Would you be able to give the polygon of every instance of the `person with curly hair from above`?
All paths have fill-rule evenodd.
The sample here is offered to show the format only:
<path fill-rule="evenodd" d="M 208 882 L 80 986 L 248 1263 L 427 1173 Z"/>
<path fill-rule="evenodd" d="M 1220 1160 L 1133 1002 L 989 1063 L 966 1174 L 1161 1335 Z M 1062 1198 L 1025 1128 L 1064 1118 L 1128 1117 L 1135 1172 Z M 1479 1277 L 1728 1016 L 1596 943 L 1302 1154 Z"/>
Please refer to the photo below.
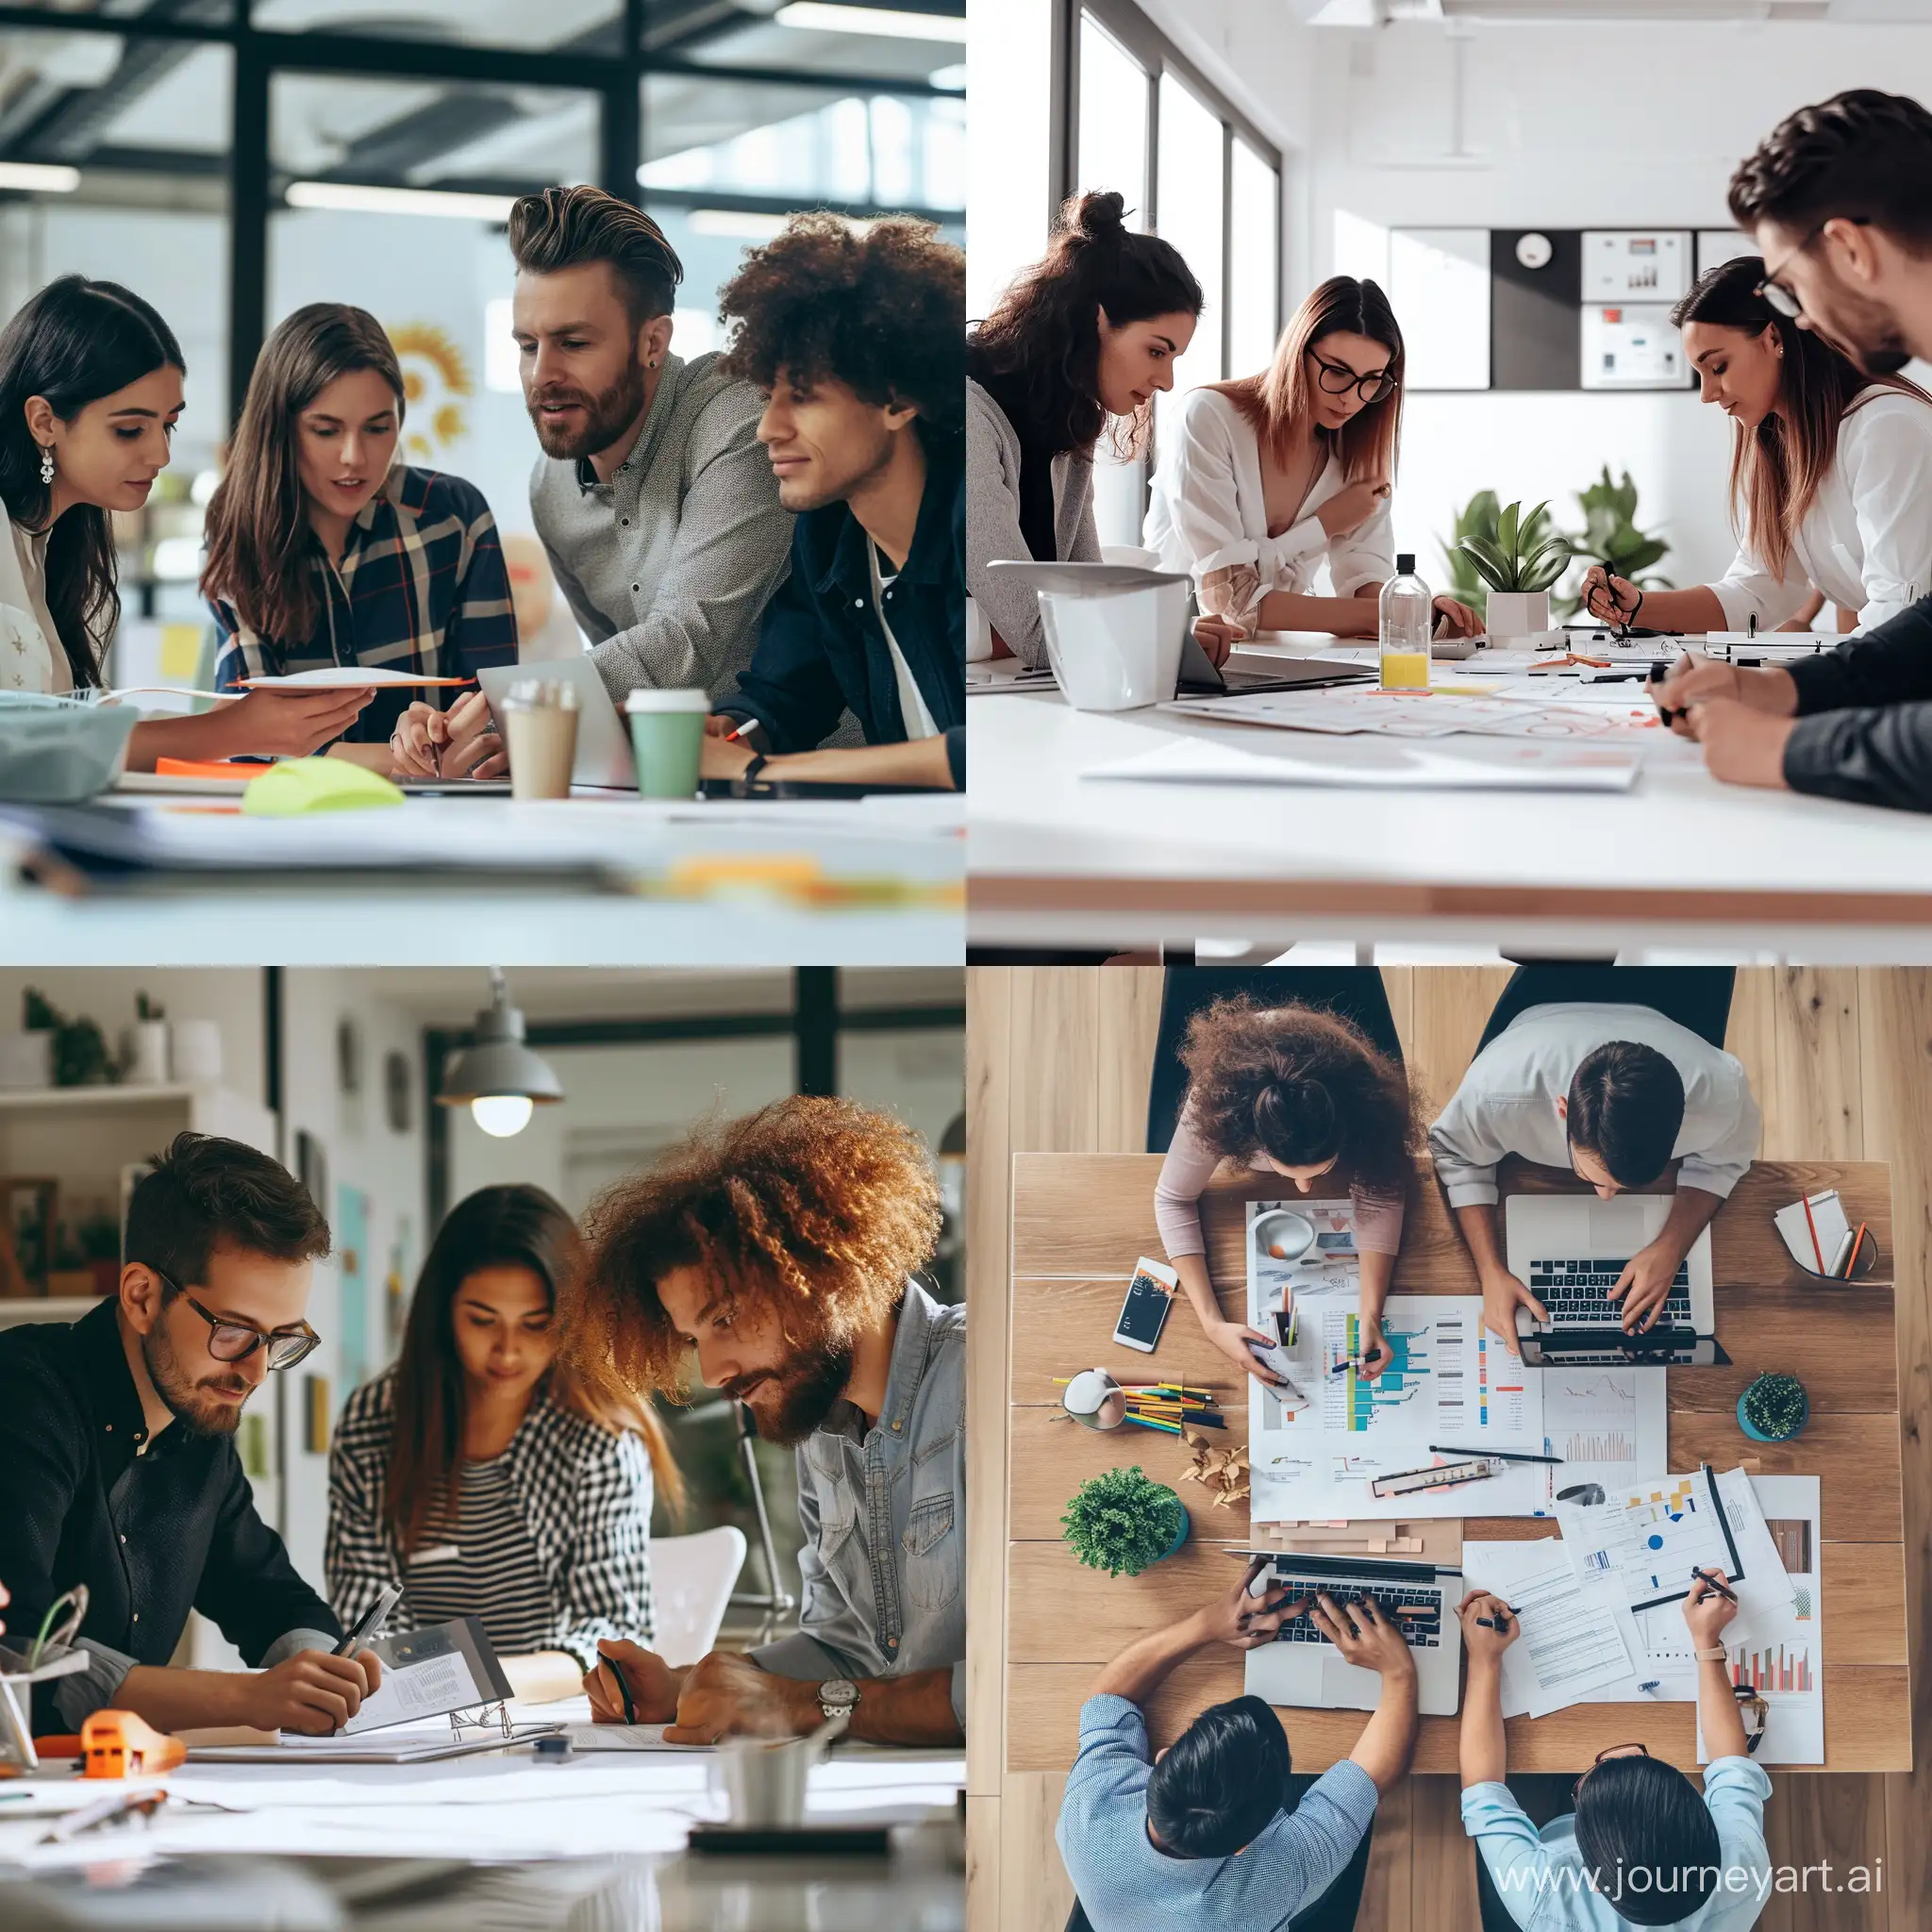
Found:
<path fill-rule="evenodd" d="M 941 1225 L 939 1183 L 929 1153 L 910 1126 L 844 1100 L 801 1094 L 693 1134 L 647 1171 L 619 1183 L 593 1204 L 586 1222 L 591 1255 L 573 1320 L 574 1357 L 602 1364 L 636 1390 L 680 1396 L 694 1379 L 746 1407 L 762 1440 L 796 1450 L 802 1604 L 798 1631 L 743 1655 L 719 1650 L 682 1669 L 632 1641 L 606 1641 L 584 1684 L 598 1722 L 669 1723 L 668 1742 L 710 1743 L 726 1735 L 802 1736 L 842 1711 L 853 1738 L 908 1746 L 958 1743 L 964 1724 L 964 1308 L 941 1306 L 913 1277 L 932 1257 Z"/>
<path fill-rule="evenodd" d="M 1173 1015 L 1185 1091 L 1168 1101 L 1166 1122 L 1150 1124 L 1150 1141 L 1171 1130 L 1155 1194 L 1156 1218 L 1166 1251 L 1208 1341 L 1255 1379 L 1274 1387 L 1280 1380 L 1251 1350 L 1278 1341 L 1223 1314 L 1209 1273 L 1197 1203 L 1219 1164 L 1229 1159 L 1256 1173 L 1281 1176 L 1296 1192 L 1336 1194 L 1345 1186 L 1354 1206 L 1360 1274 L 1360 1352 L 1363 1374 L 1373 1379 L 1390 1363 L 1380 1326 L 1424 1136 L 1378 974 L 1373 968 L 1225 975 L 1257 985 L 1278 982 L 1276 998 L 1251 990 L 1190 1007 L 1189 981 L 1199 976 L 1207 992 L 1223 974 L 1173 973 L 1163 1010 L 1163 1035 Z M 1166 1081 L 1171 1049 L 1155 1070 L 1157 1105 Z"/>
<path fill-rule="evenodd" d="M 797 215 L 769 245 L 753 251 L 721 295 L 721 315 L 737 325 L 723 368 L 752 382 L 766 399 L 758 427 L 784 508 L 795 512 L 790 577 L 766 608 L 752 662 L 713 712 L 705 751 L 706 776 L 751 774 L 957 789 L 964 788 L 964 255 L 926 222 L 891 218 L 861 229 L 829 211 Z M 866 746 L 819 748 L 848 708 L 863 729 Z"/>

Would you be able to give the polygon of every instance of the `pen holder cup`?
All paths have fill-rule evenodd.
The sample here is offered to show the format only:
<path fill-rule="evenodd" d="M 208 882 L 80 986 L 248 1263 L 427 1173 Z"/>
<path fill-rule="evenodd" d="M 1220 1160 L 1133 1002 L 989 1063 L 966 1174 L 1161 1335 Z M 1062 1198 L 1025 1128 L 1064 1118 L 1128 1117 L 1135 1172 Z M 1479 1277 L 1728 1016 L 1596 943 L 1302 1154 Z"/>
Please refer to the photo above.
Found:
<path fill-rule="evenodd" d="M 512 797 L 520 801 L 561 799 L 569 796 L 576 744 L 578 711 L 561 706 L 507 704 L 503 712 L 506 749 L 509 759 Z"/>
<path fill-rule="evenodd" d="M 1848 1274 L 1831 1275 L 1799 1263 L 1805 1274 L 1818 1283 L 1838 1286 L 1866 1279 L 1875 1272 L 1880 1260 L 1879 1245 L 1875 1238 L 1868 1233 L 1859 1246 L 1856 1261 Z"/>
<path fill-rule="evenodd" d="M 755 1740 L 728 1740 L 719 1744 L 713 1762 L 713 1783 L 725 1798 L 730 1824 L 742 1828 L 795 1828 L 803 1824 L 809 1772 L 820 1752 L 804 1739 L 778 1742 Z"/>

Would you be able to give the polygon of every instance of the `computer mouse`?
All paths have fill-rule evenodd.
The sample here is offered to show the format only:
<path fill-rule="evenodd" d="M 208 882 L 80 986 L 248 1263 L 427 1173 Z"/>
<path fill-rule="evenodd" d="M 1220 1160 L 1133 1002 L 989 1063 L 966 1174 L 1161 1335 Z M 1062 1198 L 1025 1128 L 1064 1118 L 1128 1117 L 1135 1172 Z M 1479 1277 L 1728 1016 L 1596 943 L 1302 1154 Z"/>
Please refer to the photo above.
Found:
<path fill-rule="evenodd" d="M 242 794 L 242 809 L 244 815 L 283 817 L 404 804 L 405 793 L 386 777 L 353 761 L 325 756 L 278 761 L 248 784 Z"/>

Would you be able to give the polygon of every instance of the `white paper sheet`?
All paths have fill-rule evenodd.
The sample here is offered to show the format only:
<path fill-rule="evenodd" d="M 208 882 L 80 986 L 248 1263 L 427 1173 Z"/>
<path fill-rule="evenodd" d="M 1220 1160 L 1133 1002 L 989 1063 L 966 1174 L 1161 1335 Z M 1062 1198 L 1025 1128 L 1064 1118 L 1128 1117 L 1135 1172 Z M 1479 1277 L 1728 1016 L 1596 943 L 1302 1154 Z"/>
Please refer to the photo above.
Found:
<path fill-rule="evenodd" d="M 449 687 L 474 684 L 474 679 L 426 675 L 376 667 L 337 667 L 331 666 L 289 675 L 258 676 L 240 680 L 252 689 L 308 691 L 353 690 L 381 687 Z"/>
<path fill-rule="evenodd" d="M 1580 1582 L 1558 1539 L 1537 1541 L 1464 1541 L 1461 1559 L 1466 1586 L 1499 1595 L 1518 1612 L 1523 1629 L 1502 1657 L 1502 1714 L 1541 1716 L 1618 1686 L 1627 1689 L 1641 1650 L 1633 1619 L 1610 1591 Z"/>
<path fill-rule="evenodd" d="M 1623 738 L 1634 731 L 1658 728 L 1655 704 L 1631 704 L 1626 691 L 1615 702 L 1554 705 L 1546 689 L 1524 699 L 1510 694 L 1473 696 L 1441 689 L 1426 695 L 1389 694 L 1374 689 L 1346 688 L 1174 700 L 1159 708 L 1185 715 L 1324 734 L 1362 734 L 1407 739 L 1433 739 L 1457 735 L 1561 741 Z"/>
<path fill-rule="evenodd" d="M 1218 740 L 1187 739 L 1082 771 L 1085 780 L 1391 790 L 1624 792 L 1635 785 L 1641 763 L 1638 752 L 1610 742 L 1557 744 L 1492 740 L 1464 754 L 1433 748 L 1388 745 L 1374 761 L 1332 762 L 1272 751 L 1264 756 Z"/>

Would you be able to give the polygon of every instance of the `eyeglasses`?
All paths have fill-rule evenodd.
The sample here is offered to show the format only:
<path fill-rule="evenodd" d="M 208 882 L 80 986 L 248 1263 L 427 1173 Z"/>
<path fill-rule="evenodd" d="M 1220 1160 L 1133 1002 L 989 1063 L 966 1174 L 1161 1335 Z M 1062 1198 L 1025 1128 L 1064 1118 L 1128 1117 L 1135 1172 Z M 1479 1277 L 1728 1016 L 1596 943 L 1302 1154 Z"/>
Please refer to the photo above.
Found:
<path fill-rule="evenodd" d="M 1639 1741 L 1608 1747 L 1596 1755 L 1591 1767 L 1592 1771 L 1610 1758 L 1633 1755 L 1648 1756 L 1647 1747 Z M 1591 1774 L 1586 1772 L 1573 1783 L 1573 1803 L 1579 1797 L 1581 1785 Z"/>
<path fill-rule="evenodd" d="M 230 1362 L 243 1360 L 259 1349 L 267 1349 L 267 1367 L 271 1372 L 290 1369 L 308 1357 L 319 1344 L 321 1337 L 305 1322 L 269 1331 L 231 1318 L 218 1317 L 150 1263 L 150 1271 L 209 1325 L 208 1351 L 214 1359 Z"/>
<path fill-rule="evenodd" d="M 1740 1714 L 1745 1727 L 1747 1755 L 1756 1755 L 1763 1740 L 1769 1711 L 1768 1701 L 1749 1684 L 1734 1684 L 1733 1689 L 1740 1707 Z"/>
<path fill-rule="evenodd" d="M 1857 225 L 1869 225 L 1872 218 L 1864 216 L 1831 216 L 1815 225 L 1788 255 L 1775 272 L 1769 272 L 1755 287 L 1754 293 L 1779 314 L 1790 320 L 1801 319 L 1803 310 L 1801 298 L 1779 279 L 1792 261 L 1814 242 L 1833 219 L 1845 219 Z"/>
<path fill-rule="evenodd" d="M 1347 365 L 1329 361 L 1310 349 L 1309 354 L 1318 365 L 1318 383 L 1325 392 L 1339 396 L 1355 390 L 1366 405 L 1379 402 L 1394 392 L 1398 385 L 1396 378 L 1386 369 L 1364 376 Z"/>

